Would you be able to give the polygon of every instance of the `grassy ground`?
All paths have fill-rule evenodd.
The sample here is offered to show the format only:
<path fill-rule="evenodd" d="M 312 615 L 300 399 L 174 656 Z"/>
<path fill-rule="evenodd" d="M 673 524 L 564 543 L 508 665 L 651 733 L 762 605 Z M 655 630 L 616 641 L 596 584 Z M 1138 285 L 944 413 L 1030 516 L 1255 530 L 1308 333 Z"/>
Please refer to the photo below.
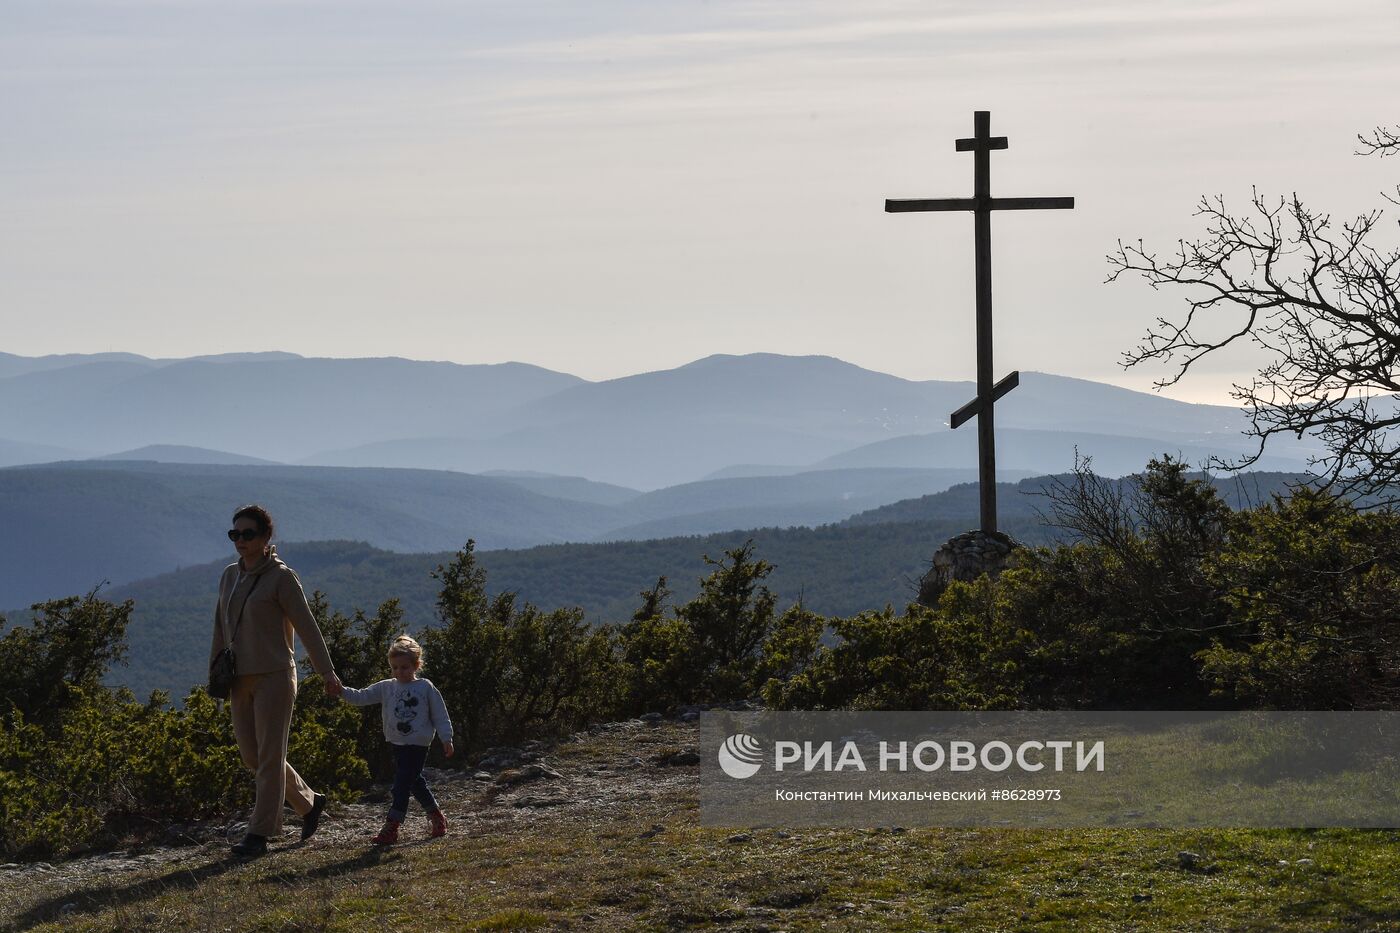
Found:
<path fill-rule="evenodd" d="M 639 726 L 562 745 L 546 758 L 564 777 L 498 793 L 470 780 L 444 783 L 439 796 L 453 823 L 450 836 L 428 842 L 416 812 L 405 825 L 405 844 L 381 850 L 366 845 L 382 811 L 378 805 L 342 805 L 310 844 L 280 846 L 268 856 L 248 863 L 226 860 L 222 846 L 189 847 L 167 862 L 99 877 L 73 870 L 0 883 L 0 906 L 11 928 L 95 930 L 159 929 L 258 930 L 633 930 L 709 928 L 732 930 L 1400 930 L 1400 833 L 1390 831 L 940 830 L 878 831 L 826 830 L 715 830 L 696 825 L 696 767 L 657 767 L 656 755 L 694 742 L 693 729 L 672 724 L 653 729 Z M 557 801 L 548 807 L 513 806 L 527 794 Z M 1200 854 L 1200 860 L 1183 866 L 1182 849 Z"/>

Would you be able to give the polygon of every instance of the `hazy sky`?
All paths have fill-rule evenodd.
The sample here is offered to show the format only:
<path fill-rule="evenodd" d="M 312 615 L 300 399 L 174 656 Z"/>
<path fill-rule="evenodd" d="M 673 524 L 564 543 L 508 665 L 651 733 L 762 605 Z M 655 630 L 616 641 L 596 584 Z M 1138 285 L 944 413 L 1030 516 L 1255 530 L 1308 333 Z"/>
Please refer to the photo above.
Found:
<path fill-rule="evenodd" d="M 0 349 L 23 354 L 125 350 L 161 357 L 271 348 L 327 356 L 389 355 L 468 362 L 526 361 L 596 379 L 667 367 L 715 352 L 823 353 L 909 378 L 973 378 L 972 218 L 965 214 L 885 215 L 885 197 L 970 196 L 972 157 L 952 147 L 982 108 L 1011 148 L 992 154 L 994 195 L 1076 197 L 1075 211 L 1000 213 L 993 220 L 997 368 L 1056 372 L 1143 387 L 1161 372 L 1121 371 L 1117 362 L 1153 318 L 1182 300 L 1137 282 L 1105 286 L 1105 255 L 1120 236 L 1165 246 L 1199 229 L 1191 211 L 1202 193 L 1243 205 L 1252 190 L 1299 194 L 1342 217 L 1374 205 L 1400 178 L 1400 161 L 1354 157 L 1356 132 L 1400 121 L 1400 5 L 1393 0 L 1083 0 L 825 0 L 770 2 L 646 0 L 393 0 L 100 0 L 0 0 Z M 1176 397 L 1221 400 L 1235 358 L 1184 385 Z"/>

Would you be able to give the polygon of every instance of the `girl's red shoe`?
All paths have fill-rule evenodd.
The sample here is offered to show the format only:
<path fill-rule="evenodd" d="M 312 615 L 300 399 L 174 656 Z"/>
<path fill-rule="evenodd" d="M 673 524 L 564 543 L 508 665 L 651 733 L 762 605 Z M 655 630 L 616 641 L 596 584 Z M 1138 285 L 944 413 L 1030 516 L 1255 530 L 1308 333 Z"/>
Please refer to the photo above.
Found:
<path fill-rule="evenodd" d="M 435 838 L 444 836 L 447 831 L 447 822 L 442 811 L 439 808 L 428 813 L 430 824 L 430 838 Z"/>
<path fill-rule="evenodd" d="M 385 824 L 378 834 L 372 839 L 372 844 L 377 845 L 391 845 L 397 843 L 398 839 L 398 833 L 400 822 L 393 820 L 386 820 Z"/>

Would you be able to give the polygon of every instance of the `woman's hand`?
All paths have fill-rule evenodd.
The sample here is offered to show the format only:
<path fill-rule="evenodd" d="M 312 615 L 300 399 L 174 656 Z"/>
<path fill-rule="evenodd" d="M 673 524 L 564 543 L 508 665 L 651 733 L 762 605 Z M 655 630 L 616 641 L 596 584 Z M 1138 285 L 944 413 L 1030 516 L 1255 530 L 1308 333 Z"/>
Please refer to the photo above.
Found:
<path fill-rule="evenodd" d="M 338 698 L 343 694 L 343 684 L 335 673 L 333 672 L 325 677 L 325 691 L 328 696 Z"/>
<path fill-rule="evenodd" d="M 445 757 L 452 757 L 454 753 L 454 746 L 452 742 L 443 742 L 443 749 Z"/>

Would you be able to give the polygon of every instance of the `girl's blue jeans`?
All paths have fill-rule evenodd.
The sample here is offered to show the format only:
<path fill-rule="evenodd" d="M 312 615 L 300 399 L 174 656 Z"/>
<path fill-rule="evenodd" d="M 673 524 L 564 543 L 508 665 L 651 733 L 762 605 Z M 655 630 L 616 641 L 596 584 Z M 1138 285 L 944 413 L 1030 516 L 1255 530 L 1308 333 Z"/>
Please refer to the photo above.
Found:
<path fill-rule="evenodd" d="M 390 820 L 401 822 L 405 819 L 410 794 L 417 799 L 427 812 L 439 809 L 435 799 L 421 773 L 430 747 L 415 745 L 396 745 L 392 746 L 396 769 L 392 792 L 391 808 L 388 814 Z"/>

